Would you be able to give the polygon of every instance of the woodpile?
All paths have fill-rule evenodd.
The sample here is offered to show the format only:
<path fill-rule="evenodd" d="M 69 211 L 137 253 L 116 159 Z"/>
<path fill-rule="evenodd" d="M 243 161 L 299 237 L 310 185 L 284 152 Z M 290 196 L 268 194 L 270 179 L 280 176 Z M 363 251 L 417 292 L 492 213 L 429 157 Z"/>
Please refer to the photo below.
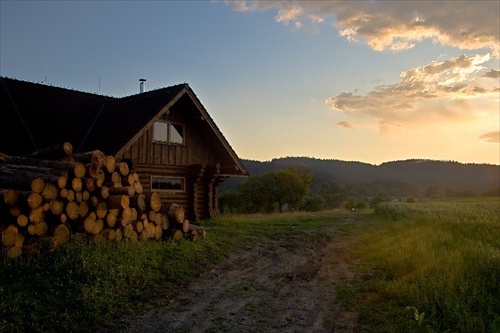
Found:
<path fill-rule="evenodd" d="M 188 238 L 195 240 L 206 237 L 206 232 L 203 228 L 191 225 L 185 217 L 183 208 L 175 203 L 163 208 L 158 192 L 145 193 L 137 173 L 129 168 L 126 162 L 116 162 L 113 156 L 107 156 L 99 150 L 74 155 L 71 144 L 65 143 L 60 145 L 41 150 L 24 157 L 13 157 L 0 154 L 0 212 L 1 252 L 9 257 L 14 258 L 24 253 L 37 252 L 42 245 L 58 246 L 69 242 L 74 235 L 81 234 L 94 241 L 115 240 L 133 241 L 138 240 L 159 240 L 166 237 L 174 239 Z"/>

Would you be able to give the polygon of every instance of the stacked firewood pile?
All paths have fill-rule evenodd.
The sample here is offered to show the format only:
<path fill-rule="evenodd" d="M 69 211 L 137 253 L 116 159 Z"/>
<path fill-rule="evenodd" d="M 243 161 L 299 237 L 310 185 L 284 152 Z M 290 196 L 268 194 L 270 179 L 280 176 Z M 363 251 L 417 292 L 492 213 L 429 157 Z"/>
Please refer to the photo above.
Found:
<path fill-rule="evenodd" d="M 145 193 L 137 173 L 129 168 L 126 162 L 116 162 L 113 156 L 107 156 L 98 150 L 80 154 L 72 154 L 71 144 L 67 143 L 42 150 L 25 157 L 16 157 L 0 155 L 0 204 L 1 252 L 14 259 L 23 253 L 38 252 L 43 245 L 58 246 L 68 242 L 78 234 L 94 241 L 115 240 L 135 241 L 152 239 L 157 240 L 168 237 L 178 240 L 185 237 L 194 240 L 205 237 L 206 233 L 204 229 L 190 224 L 185 218 L 183 208 L 175 203 L 163 208 L 159 195 L 155 192 Z M 64 159 L 49 159 L 63 153 Z"/>

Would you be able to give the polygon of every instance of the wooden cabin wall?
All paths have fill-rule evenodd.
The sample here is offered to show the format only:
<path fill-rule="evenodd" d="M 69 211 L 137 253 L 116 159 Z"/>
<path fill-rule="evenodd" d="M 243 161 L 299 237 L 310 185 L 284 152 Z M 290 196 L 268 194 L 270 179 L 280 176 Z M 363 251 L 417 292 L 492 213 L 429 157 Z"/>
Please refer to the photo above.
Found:
<path fill-rule="evenodd" d="M 117 156 L 117 160 L 130 160 L 133 169 L 139 174 L 145 191 L 151 191 L 151 175 L 181 177 L 185 178 L 185 191 L 158 191 L 164 205 L 171 203 L 179 204 L 184 208 L 187 218 L 195 220 L 205 219 L 214 215 L 218 198 L 214 191 L 214 168 L 208 168 L 209 172 L 205 173 L 205 165 L 213 166 L 217 164 L 215 156 L 211 148 L 200 134 L 195 127 L 184 124 L 185 145 L 171 145 L 153 142 L 153 128 L 149 128 L 126 150 L 121 158 Z"/>
<path fill-rule="evenodd" d="M 132 161 L 136 164 L 161 165 L 168 166 L 187 166 L 195 164 L 215 164 L 219 161 L 217 161 L 211 147 L 206 142 L 202 136 L 192 130 L 194 129 L 185 125 L 185 145 L 172 145 L 161 143 L 157 143 L 153 142 L 153 132 L 152 127 L 145 131 L 143 135 L 126 150 L 123 155 L 123 159 L 128 159 Z"/>

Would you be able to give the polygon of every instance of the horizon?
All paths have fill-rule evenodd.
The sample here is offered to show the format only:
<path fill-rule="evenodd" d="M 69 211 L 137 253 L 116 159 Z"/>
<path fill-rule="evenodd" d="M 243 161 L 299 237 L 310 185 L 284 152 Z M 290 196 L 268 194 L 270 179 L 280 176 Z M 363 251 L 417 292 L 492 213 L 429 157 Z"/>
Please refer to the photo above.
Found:
<path fill-rule="evenodd" d="M 432 2 L 376 1 L 296 1 L 292 2 L 272 1 L 107 2 L 0 2 L 0 76 L 114 97 L 123 97 L 139 93 L 139 79 L 145 78 L 147 91 L 184 83 L 189 84 L 238 156 L 243 159 L 265 162 L 284 156 L 312 156 L 316 159 L 359 162 L 376 165 L 393 161 L 420 160 L 452 161 L 464 164 L 500 165 L 500 3 L 496 1 L 460 1 Z"/>
<path fill-rule="evenodd" d="M 412 161 L 419 162 L 432 162 L 451 163 L 455 163 L 463 165 L 481 165 L 500 166 L 500 164 L 482 163 L 474 163 L 476 162 L 466 163 L 454 160 L 450 160 L 419 158 L 414 158 L 399 160 L 395 160 L 385 161 L 379 164 L 377 164 L 356 160 L 344 160 L 333 158 L 318 158 L 310 156 L 285 156 L 283 157 L 276 157 L 269 160 L 257 160 L 240 157 L 241 160 L 252 161 L 250 162 L 270 163 L 275 160 L 284 159 L 310 159 L 324 161 L 334 161 L 350 163 L 359 163 L 366 164 L 374 166 L 381 166 L 382 164 L 402 162 L 408 162 Z"/>

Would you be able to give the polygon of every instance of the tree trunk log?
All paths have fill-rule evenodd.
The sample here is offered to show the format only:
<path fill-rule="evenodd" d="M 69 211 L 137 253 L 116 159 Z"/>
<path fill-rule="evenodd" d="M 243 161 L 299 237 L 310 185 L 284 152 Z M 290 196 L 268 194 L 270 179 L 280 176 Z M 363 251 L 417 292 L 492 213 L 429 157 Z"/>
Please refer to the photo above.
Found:
<path fill-rule="evenodd" d="M 115 156 L 109 155 L 107 156 L 106 157 L 105 166 L 108 173 L 112 173 L 115 171 L 116 167 L 116 161 L 114 157 Z"/>
<path fill-rule="evenodd" d="M 125 162 L 118 162 L 120 163 L 116 163 L 120 174 L 123 176 L 127 176 L 129 174 L 130 170 L 128 164 Z"/>
<path fill-rule="evenodd" d="M 73 177 L 71 184 L 72 184 L 72 188 L 75 192 L 79 192 L 81 191 L 83 187 L 83 183 L 81 178 L 77 177 L 75 177 L 74 179 Z"/>
<path fill-rule="evenodd" d="M 107 213 L 108 209 L 108 206 L 106 202 L 104 201 L 102 201 L 97 205 L 96 212 L 97 217 L 101 219 L 105 217 Z"/>
<path fill-rule="evenodd" d="M 90 209 L 88 201 L 82 201 L 79 205 L 79 216 L 82 218 L 84 218 L 88 213 Z"/>
<path fill-rule="evenodd" d="M 189 230 L 192 231 L 196 230 L 198 232 L 198 236 L 202 239 L 205 239 L 207 234 L 207 232 L 205 228 L 197 225 L 191 224 L 190 223 Z"/>
<path fill-rule="evenodd" d="M 29 221 L 28 216 L 27 216 L 24 214 L 19 214 L 17 217 L 17 224 L 21 227 L 26 227 L 28 225 Z"/>
<path fill-rule="evenodd" d="M 46 183 L 42 191 L 42 196 L 44 200 L 49 201 L 56 199 L 59 193 L 57 186 L 52 183 Z"/>
<path fill-rule="evenodd" d="M 73 154 L 69 156 L 68 157 L 69 160 L 79 162 L 86 164 L 90 163 L 93 164 L 99 165 L 103 168 L 105 161 L 105 154 L 99 150 L 95 150 L 93 151 Z"/>
<path fill-rule="evenodd" d="M 60 159 L 66 157 L 73 153 L 73 147 L 70 142 L 63 142 L 65 143 L 58 144 L 54 146 L 44 148 L 31 153 L 25 156 L 28 157 L 42 159 L 53 159 L 51 160 Z"/>
<path fill-rule="evenodd" d="M 185 215 L 183 207 L 177 204 L 174 203 L 169 206 L 167 213 L 167 215 L 170 221 L 174 223 L 183 223 L 185 219 Z"/>
<path fill-rule="evenodd" d="M 181 240 L 183 237 L 183 232 L 177 229 L 168 229 L 165 234 L 166 234 L 168 238 L 170 238 L 174 240 Z"/>
<path fill-rule="evenodd" d="M 124 194 L 125 195 L 111 195 L 106 199 L 106 203 L 107 203 L 109 209 L 117 209 L 121 208 L 126 209 L 130 207 L 130 198 L 128 195 Z"/>
<path fill-rule="evenodd" d="M 43 207 L 44 206 L 38 206 L 40 207 L 35 208 L 30 211 L 29 217 L 29 221 L 33 223 L 33 224 L 37 224 L 43 222 L 45 218 L 45 211 Z"/>
<path fill-rule="evenodd" d="M 4 161 L 5 164 L 13 164 L 27 166 L 34 166 L 54 169 L 49 173 L 57 174 L 64 170 L 73 170 L 76 163 L 74 162 L 68 162 L 49 160 L 39 159 L 26 157 L 12 156 L 7 156 Z"/>
<path fill-rule="evenodd" d="M 198 241 L 199 237 L 198 231 L 196 230 L 190 230 L 188 234 L 191 240 L 191 241 L 195 242 Z"/>
<path fill-rule="evenodd" d="M 40 206 L 41 206 L 43 199 L 43 197 L 38 193 L 33 192 L 28 196 L 27 201 L 28 204 L 31 209 L 35 209 Z"/>
<path fill-rule="evenodd" d="M 170 228 L 179 230 L 183 232 L 183 234 L 187 234 L 189 231 L 190 224 L 189 220 L 185 219 L 182 223 L 176 223 L 170 224 Z"/>
<path fill-rule="evenodd" d="M 50 209 L 51 213 L 55 215 L 59 215 L 62 214 L 64 207 L 64 206 L 63 202 L 57 199 L 50 201 Z"/>
<path fill-rule="evenodd" d="M 30 185 L 32 192 L 37 193 L 38 193 L 42 192 L 45 186 L 45 181 L 41 177 L 37 177 L 33 179 L 32 180 Z"/>
<path fill-rule="evenodd" d="M 141 193 L 142 194 L 137 194 L 131 198 L 131 205 L 137 209 L 138 211 L 142 213 L 146 211 L 147 210 L 146 197 L 145 195 Z"/>
<path fill-rule="evenodd" d="M 19 191 L 16 191 L 11 189 L 8 189 L 4 190 L 0 190 L 0 197 L 2 197 L 4 202 L 7 206 L 12 206 L 16 205 L 19 195 Z"/>
<path fill-rule="evenodd" d="M 75 164 L 74 162 L 73 172 L 74 176 L 78 178 L 83 178 L 85 175 L 87 171 L 85 164 L 84 164 L 80 162 L 76 162 Z"/>
<path fill-rule="evenodd" d="M 135 190 L 133 186 L 124 186 L 126 187 L 109 188 L 109 194 L 112 195 L 126 195 L 130 197 L 133 197 L 135 194 Z"/>
<path fill-rule="evenodd" d="M 54 237 L 52 241 L 53 245 L 53 246 L 57 247 L 61 245 L 67 244 L 70 240 L 71 233 L 69 227 L 65 224 L 61 224 L 56 227 L 56 228 L 54 232 Z"/>
<path fill-rule="evenodd" d="M 69 219 L 74 220 L 76 220 L 79 216 L 80 215 L 79 213 L 80 211 L 78 203 L 74 202 L 76 201 L 70 201 L 66 206 L 66 213 Z"/>
<path fill-rule="evenodd" d="M 6 227 L 2 232 L 2 241 L 3 245 L 8 247 L 13 246 L 15 245 L 18 235 L 18 229 L 15 225 L 11 224 Z"/>
<path fill-rule="evenodd" d="M 116 225 L 117 219 L 119 215 L 120 210 L 118 209 L 110 209 L 106 217 L 106 222 L 109 228 L 113 228 Z"/>
<path fill-rule="evenodd" d="M 156 192 L 151 192 L 149 195 L 148 201 L 150 209 L 151 209 L 156 212 L 158 212 L 161 208 L 161 199 L 158 193 Z"/>

